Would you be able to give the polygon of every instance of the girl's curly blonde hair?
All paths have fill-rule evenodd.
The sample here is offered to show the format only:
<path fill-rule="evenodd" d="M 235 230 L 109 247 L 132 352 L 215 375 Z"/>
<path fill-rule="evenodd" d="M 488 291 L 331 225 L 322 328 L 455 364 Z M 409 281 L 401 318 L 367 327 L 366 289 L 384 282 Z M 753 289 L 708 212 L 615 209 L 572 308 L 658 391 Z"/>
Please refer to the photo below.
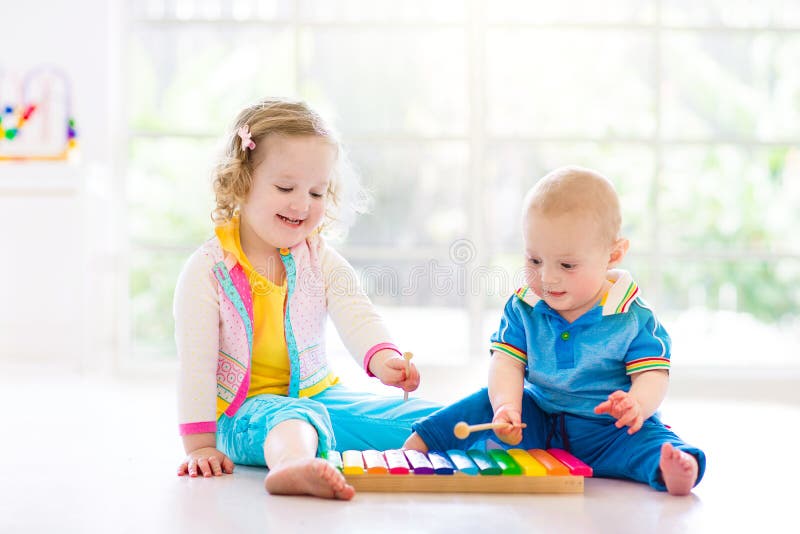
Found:
<path fill-rule="evenodd" d="M 366 198 L 365 193 L 359 186 L 357 177 L 350 166 L 338 137 L 322 118 L 304 102 L 277 98 L 268 98 L 247 107 L 239 113 L 225 141 L 223 157 L 214 170 L 213 179 L 216 207 L 212 212 L 212 220 L 218 225 L 224 224 L 232 219 L 252 188 L 254 167 L 253 150 L 242 148 L 242 140 L 237 133 L 240 127 L 247 125 L 257 147 L 271 135 L 298 136 L 318 136 L 327 140 L 337 151 L 337 162 L 327 190 L 325 219 L 321 229 L 329 227 L 333 221 L 347 227 L 356 214 L 365 211 Z"/>

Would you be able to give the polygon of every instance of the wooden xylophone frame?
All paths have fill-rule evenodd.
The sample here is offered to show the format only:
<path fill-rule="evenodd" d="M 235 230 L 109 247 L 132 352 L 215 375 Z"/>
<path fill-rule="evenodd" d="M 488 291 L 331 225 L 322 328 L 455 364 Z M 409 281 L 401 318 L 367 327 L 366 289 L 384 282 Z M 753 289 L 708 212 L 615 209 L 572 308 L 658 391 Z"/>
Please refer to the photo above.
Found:
<path fill-rule="evenodd" d="M 454 473 L 453 475 L 375 474 L 345 474 L 346 481 L 353 486 L 357 492 L 409 492 L 432 493 L 515 493 L 519 494 L 538 493 L 584 493 L 584 477 L 575 475 L 559 476 L 491 475 L 469 475 L 462 473 Z"/>

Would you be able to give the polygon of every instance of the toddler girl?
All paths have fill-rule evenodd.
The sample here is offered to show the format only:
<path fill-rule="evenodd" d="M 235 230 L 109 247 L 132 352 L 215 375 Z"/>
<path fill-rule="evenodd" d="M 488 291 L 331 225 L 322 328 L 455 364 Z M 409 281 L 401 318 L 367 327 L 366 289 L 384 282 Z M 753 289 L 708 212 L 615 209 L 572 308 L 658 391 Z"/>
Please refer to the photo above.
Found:
<path fill-rule="evenodd" d="M 438 406 L 415 398 L 405 403 L 400 396 L 389 398 L 346 389 L 327 365 L 324 326 L 329 313 L 345 345 L 370 374 L 385 384 L 413 392 L 419 385 L 419 374 L 413 363 L 408 366 L 359 284 L 353 268 L 322 239 L 319 232 L 342 213 L 344 153 L 336 137 L 318 115 L 301 102 L 267 99 L 241 111 L 227 140 L 225 158 L 217 167 L 214 181 L 216 234 L 189 258 L 179 278 L 174 299 L 175 331 L 179 361 L 179 426 L 186 454 L 177 474 L 208 477 L 232 472 L 234 463 L 268 466 L 265 487 L 270 493 L 303 494 L 348 500 L 355 492 L 340 473 L 317 455 L 332 449 L 399 449 L 414 420 L 432 413 Z"/>

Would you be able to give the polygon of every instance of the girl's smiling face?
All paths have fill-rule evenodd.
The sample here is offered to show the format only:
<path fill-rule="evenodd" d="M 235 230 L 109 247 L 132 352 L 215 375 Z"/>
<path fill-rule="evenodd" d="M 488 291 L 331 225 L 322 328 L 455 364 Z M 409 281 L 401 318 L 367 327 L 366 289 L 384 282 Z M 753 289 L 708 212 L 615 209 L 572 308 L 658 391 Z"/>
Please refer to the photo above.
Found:
<path fill-rule="evenodd" d="M 324 218 L 329 187 L 337 155 L 335 147 L 323 137 L 271 135 L 259 142 L 253 156 L 258 162 L 253 171 L 252 186 L 240 208 L 240 222 L 242 246 L 247 256 L 269 254 L 271 249 L 290 248 L 307 238 L 321 223 Z"/>

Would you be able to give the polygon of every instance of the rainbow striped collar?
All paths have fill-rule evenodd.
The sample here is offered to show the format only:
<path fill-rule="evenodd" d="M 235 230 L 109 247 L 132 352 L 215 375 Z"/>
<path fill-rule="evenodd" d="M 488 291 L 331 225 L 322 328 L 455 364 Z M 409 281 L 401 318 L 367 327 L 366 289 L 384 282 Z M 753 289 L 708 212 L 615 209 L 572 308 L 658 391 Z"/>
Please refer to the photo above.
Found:
<path fill-rule="evenodd" d="M 613 285 L 602 299 L 599 304 L 602 308 L 602 316 L 626 313 L 639 293 L 639 288 L 628 271 L 615 269 L 608 271 L 607 278 Z M 524 286 L 519 289 L 515 293 L 518 298 L 532 307 L 536 305 L 541 299 L 528 286 Z"/>

